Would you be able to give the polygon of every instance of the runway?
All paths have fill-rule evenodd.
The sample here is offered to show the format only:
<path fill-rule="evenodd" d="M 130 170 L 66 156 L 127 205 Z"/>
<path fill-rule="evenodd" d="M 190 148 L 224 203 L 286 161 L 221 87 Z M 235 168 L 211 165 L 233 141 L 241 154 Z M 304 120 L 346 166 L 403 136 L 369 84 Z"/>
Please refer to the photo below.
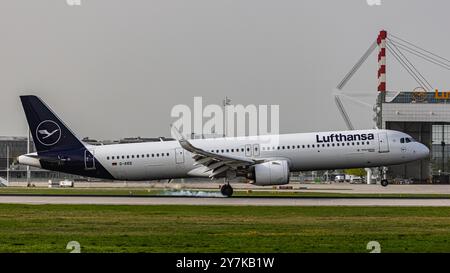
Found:
<path fill-rule="evenodd" d="M 317 206 L 377 206 L 400 207 L 450 207 L 450 199 L 400 198 L 290 198 L 238 197 L 227 198 L 213 197 L 208 198 L 188 197 L 161 197 L 157 196 L 147 197 L 121 197 L 79 196 L 13 196 L 0 196 L 0 203 L 5 204 L 31 204 L 35 205 L 52 204 L 80 204 L 103 205 L 195 205 L 218 206 Z"/>
<path fill-rule="evenodd" d="M 380 185 L 352 184 L 348 183 L 301 183 L 293 181 L 289 183 L 290 189 L 282 189 L 283 192 L 316 192 L 339 193 L 376 194 L 450 194 L 450 185 L 428 184 L 390 185 L 387 188 Z M 177 182 L 166 183 L 160 182 L 125 182 L 121 181 L 113 182 L 80 182 L 78 181 L 74 184 L 75 188 L 86 189 L 94 188 L 95 189 L 118 189 L 122 188 L 133 189 L 172 190 L 219 190 L 220 183 L 209 181 L 211 180 L 197 182 L 193 181 Z M 274 187 L 261 187 L 246 183 L 232 183 L 233 188 L 237 190 L 268 191 L 274 191 Z M 37 181 L 31 182 L 38 188 L 48 188 L 48 182 Z M 27 182 L 10 182 L 10 187 L 26 187 Z"/>

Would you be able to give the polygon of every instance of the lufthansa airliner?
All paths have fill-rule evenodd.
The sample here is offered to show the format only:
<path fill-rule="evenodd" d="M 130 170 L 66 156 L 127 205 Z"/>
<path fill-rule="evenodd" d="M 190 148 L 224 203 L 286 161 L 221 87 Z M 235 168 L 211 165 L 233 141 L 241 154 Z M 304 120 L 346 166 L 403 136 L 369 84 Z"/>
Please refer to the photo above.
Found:
<path fill-rule="evenodd" d="M 389 130 L 365 130 L 288 134 L 265 136 L 237 137 L 189 140 L 182 137 L 174 127 L 173 129 L 178 136 L 176 140 L 170 141 L 93 146 L 83 142 L 73 133 L 41 99 L 35 96 L 20 96 L 37 152 L 18 156 L 18 163 L 48 170 L 102 179 L 142 181 L 168 179 L 201 177 L 232 179 L 236 177 L 245 177 L 253 184 L 263 186 L 289 184 L 290 173 L 299 171 L 378 167 L 401 164 L 429 157 L 429 149 L 405 133 Z M 229 196 L 233 195 L 233 189 L 227 181 L 221 187 L 222 195 Z M 388 181 L 384 179 L 381 184 L 387 187 Z"/>

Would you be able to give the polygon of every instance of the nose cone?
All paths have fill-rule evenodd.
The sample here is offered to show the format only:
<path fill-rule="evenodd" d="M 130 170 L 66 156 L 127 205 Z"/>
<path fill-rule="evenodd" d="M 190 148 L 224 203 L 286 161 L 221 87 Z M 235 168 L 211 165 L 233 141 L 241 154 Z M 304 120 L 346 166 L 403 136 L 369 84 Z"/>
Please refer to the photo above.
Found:
<path fill-rule="evenodd" d="M 420 144 L 420 146 L 417 151 L 417 154 L 421 160 L 422 159 L 429 157 L 430 153 L 430 151 L 428 147 L 422 144 Z"/>

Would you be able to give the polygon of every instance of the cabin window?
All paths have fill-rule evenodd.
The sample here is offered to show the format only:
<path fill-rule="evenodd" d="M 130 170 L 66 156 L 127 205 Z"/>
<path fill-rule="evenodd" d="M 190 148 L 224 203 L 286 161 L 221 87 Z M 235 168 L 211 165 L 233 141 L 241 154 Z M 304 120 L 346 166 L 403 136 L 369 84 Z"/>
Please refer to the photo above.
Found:
<path fill-rule="evenodd" d="M 352 143 L 353 147 L 355 144 L 353 141 Z"/>
<path fill-rule="evenodd" d="M 138 158 L 139 158 L 139 155 L 135 156 Z"/>
<path fill-rule="evenodd" d="M 340 144 L 339 143 L 336 144 L 339 148 Z"/>
<path fill-rule="evenodd" d="M 132 158 L 135 158 L 135 155 L 132 155 Z"/>
<path fill-rule="evenodd" d="M 114 158 L 116 157 L 112 156 L 112 160 L 116 159 Z"/>
<path fill-rule="evenodd" d="M 371 144 L 369 143 L 371 142 L 367 141 L 367 145 Z"/>
<path fill-rule="evenodd" d="M 307 145 L 307 148 L 310 148 L 310 145 Z"/>
<path fill-rule="evenodd" d="M 229 153 L 229 149 L 226 149 L 226 152 Z"/>
<path fill-rule="evenodd" d="M 147 154 L 147 158 L 151 157 L 149 156 L 151 155 Z"/>
<path fill-rule="evenodd" d="M 332 146 L 335 147 L 335 144 L 333 143 L 332 142 Z"/>
<path fill-rule="evenodd" d="M 355 143 L 358 145 L 359 145 L 359 142 Z"/>
<path fill-rule="evenodd" d="M 110 160 L 110 157 L 108 155 L 107 160 Z"/>
<path fill-rule="evenodd" d="M 169 156 L 169 153 L 165 154 L 168 156 Z"/>
<path fill-rule="evenodd" d="M 156 156 L 159 157 L 159 153 L 157 153 Z"/>
<path fill-rule="evenodd" d="M 153 157 L 156 155 L 154 154 L 150 155 Z"/>

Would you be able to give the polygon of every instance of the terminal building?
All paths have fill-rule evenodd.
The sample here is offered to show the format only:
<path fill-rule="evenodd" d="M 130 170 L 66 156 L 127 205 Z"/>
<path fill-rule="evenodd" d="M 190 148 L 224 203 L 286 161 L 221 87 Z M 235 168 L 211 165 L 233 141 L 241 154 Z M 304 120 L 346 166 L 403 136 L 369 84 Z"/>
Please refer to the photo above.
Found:
<path fill-rule="evenodd" d="M 27 181 L 28 178 L 35 180 L 62 179 L 74 179 L 79 177 L 75 176 L 31 167 L 29 169 L 25 166 L 17 164 L 16 159 L 19 156 L 28 152 L 28 142 L 26 137 L 10 137 L 0 136 L 0 177 L 13 181 Z M 34 142 L 30 141 L 29 152 L 35 152 Z M 29 171 L 29 178 L 28 176 L 28 170 Z"/>
<path fill-rule="evenodd" d="M 426 159 L 396 166 L 385 166 L 387 178 L 392 182 L 398 181 L 418 183 L 449 183 L 450 168 L 448 143 L 450 142 L 450 92 L 441 92 L 435 89 L 407 57 L 412 55 L 450 70 L 450 60 L 419 47 L 410 42 L 395 35 L 389 34 L 383 29 L 367 51 L 354 66 L 337 87 L 335 95 L 335 102 L 349 130 L 355 129 L 340 99 L 342 89 L 350 79 L 374 51 L 378 48 L 378 81 L 376 102 L 374 107 L 376 128 L 400 131 L 410 135 L 416 140 L 426 145 L 430 150 L 430 157 Z M 386 79 L 387 65 L 386 58 L 388 52 L 391 59 L 396 59 L 411 76 L 419 87 L 409 91 L 392 90 L 388 89 Z M 366 183 L 373 183 L 372 170 L 367 169 L 369 178 Z M 382 177 L 377 171 L 377 178 Z M 353 101 L 360 101 L 353 97 Z M 370 105 L 366 101 L 364 105 Z"/>
<path fill-rule="evenodd" d="M 388 178 L 400 178 L 409 179 L 419 183 L 449 183 L 450 167 L 448 157 L 449 153 L 448 146 L 450 135 L 450 92 L 440 92 L 433 87 L 414 66 L 401 51 L 402 50 L 433 61 L 441 66 L 450 70 L 450 61 L 423 49 L 397 36 L 391 35 L 393 39 L 389 38 L 386 30 L 382 30 L 376 41 L 379 49 L 378 58 L 378 92 L 377 103 L 375 108 L 377 127 L 380 128 L 401 131 L 410 135 L 418 141 L 426 145 L 431 151 L 430 158 L 397 166 L 390 166 L 387 173 Z M 403 92 L 387 91 L 386 78 L 386 51 L 390 53 L 408 72 L 420 86 L 410 92 Z M 388 93 L 394 94 L 388 96 Z"/>
<path fill-rule="evenodd" d="M 401 131 L 410 135 L 430 148 L 431 156 L 427 159 L 397 166 L 391 166 L 388 170 L 388 176 L 391 178 L 402 178 L 411 179 L 418 182 L 433 183 L 449 183 L 450 168 L 448 144 L 450 140 L 450 99 L 437 91 L 433 93 L 424 91 L 420 89 L 412 92 L 400 92 L 391 100 L 381 102 L 378 117 L 379 127 L 382 128 Z M 379 99 L 383 100 L 382 93 Z"/>

